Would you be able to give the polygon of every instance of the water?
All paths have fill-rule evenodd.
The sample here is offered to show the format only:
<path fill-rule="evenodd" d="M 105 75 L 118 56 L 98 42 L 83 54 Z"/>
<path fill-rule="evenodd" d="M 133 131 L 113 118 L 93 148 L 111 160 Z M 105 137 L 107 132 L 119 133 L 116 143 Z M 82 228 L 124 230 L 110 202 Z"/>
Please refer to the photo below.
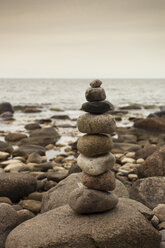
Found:
<path fill-rule="evenodd" d="M 33 105 L 42 105 L 46 108 L 51 106 L 60 108 L 65 110 L 74 111 L 79 110 L 81 105 L 85 100 L 84 93 L 89 84 L 91 80 L 83 79 L 20 79 L 0 79 L 0 102 L 4 101 L 8 101 L 15 105 L 26 105 L 24 104 Z M 111 101 L 114 105 L 118 106 L 125 105 L 131 103 L 149 104 L 160 105 L 165 105 L 165 99 L 164 95 L 165 91 L 165 79 L 122 79 L 105 79 L 103 85 L 106 91 L 107 99 Z"/>
<path fill-rule="evenodd" d="M 76 118 L 81 114 L 80 108 L 83 102 L 85 102 L 85 91 L 89 86 L 89 82 L 92 80 L 82 79 L 0 79 L 0 102 L 8 101 L 13 105 L 36 105 L 43 108 L 41 113 L 36 113 L 26 114 L 20 111 L 16 111 L 14 115 L 15 120 L 12 124 L 1 121 L 0 124 L 0 131 L 8 131 L 12 132 L 21 130 L 24 131 L 24 125 L 37 119 L 48 118 L 55 114 L 67 114 L 72 118 Z M 105 79 L 103 85 L 107 95 L 107 99 L 117 107 L 132 103 L 136 103 L 148 105 L 156 105 L 157 107 L 151 110 L 145 110 L 145 109 L 134 111 L 136 110 L 130 111 L 131 115 L 135 114 L 136 116 L 141 117 L 146 116 L 150 113 L 159 110 L 158 106 L 165 105 L 165 99 L 164 95 L 165 91 L 165 80 L 138 79 Z M 129 116 L 124 116 L 122 120 L 118 125 L 129 126 L 127 125 L 132 125 L 128 120 Z M 59 108 L 65 111 L 63 112 L 58 112 L 49 110 L 52 107 Z M 58 124 L 68 123 L 76 125 L 77 124 L 69 121 L 60 121 L 59 119 Z M 64 134 L 68 132 L 65 128 Z"/>

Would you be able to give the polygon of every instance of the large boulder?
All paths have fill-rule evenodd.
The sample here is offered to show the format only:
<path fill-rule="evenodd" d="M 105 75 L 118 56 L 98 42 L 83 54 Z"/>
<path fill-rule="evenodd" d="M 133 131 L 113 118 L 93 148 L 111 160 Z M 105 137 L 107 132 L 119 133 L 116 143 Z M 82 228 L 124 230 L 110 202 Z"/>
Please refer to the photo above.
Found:
<path fill-rule="evenodd" d="M 7 102 L 2 102 L 4 103 L 0 103 L 0 114 L 4 113 L 5 112 L 9 112 L 14 113 L 14 110 L 11 104 Z"/>
<path fill-rule="evenodd" d="M 77 215 L 66 205 L 37 216 L 21 224 L 10 233 L 7 239 L 5 248 L 14 248 L 12 247 L 23 248 L 27 247 L 44 248 L 82 248 L 86 247 L 91 248 L 99 247 L 102 248 L 106 247 L 117 248 L 128 248 L 137 248 L 141 247 L 146 248 L 159 248 L 160 244 L 161 236 L 157 230 L 152 225 L 146 217 L 146 215 L 141 213 L 149 210 L 129 199 L 123 199 L 121 198 L 116 208 L 101 214 L 83 215 Z"/>
<path fill-rule="evenodd" d="M 165 132 L 165 119 L 163 118 L 156 118 L 152 117 L 150 118 L 142 119 L 135 122 L 134 125 L 137 128 L 141 128 L 147 130 L 147 131 L 158 132 L 160 133 Z"/>
<path fill-rule="evenodd" d="M 13 229 L 17 226 L 18 222 L 18 217 L 17 213 L 11 205 L 4 203 L 0 203 L 0 246 L 1 248 L 5 248 L 5 242 L 8 235 L 12 230 Z"/>
<path fill-rule="evenodd" d="M 60 137 L 60 136 L 56 130 L 54 128 L 50 127 L 48 128 L 38 129 L 31 132 L 30 136 L 28 138 L 22 139 L 19 143 L 19 145 L 25 145 L 30 144 L 34 145 L 45 146 L 49 144 L 55 144 L 58 140 Z"/>
<path fill-rule="evenodd" d="M 165 204 L 165 177 L 149 177 L 147 178 L 141 179 L 134 182 L 130 190 L 130 197 L 133 199 L 138 201 L 142 203 L 148 207 L 152 209 L 156 207 L 157 205 L 162 203 Z"/>
<path fill-rule="evenodd" d="M 145 162 L 138 167 L 138 174 L 140 178 L 143 177 L 161 176 L 164 176 L 165 174 L 165 145 L 164 145 L 158 149 L 151 155 L 145 160 Z"/>
<path fill-rule="evenodd" d="M 71 192 L 75 189 L 79 187 L 80 183 L 81 183 L 82 173 L 73 173 L 65 179 L 63 180 L 54 187 L 52 188 L 43 195 L 41 212 L 45 212 L 55 208 L 59 207 L 68 203 L 69 196 Z M 111 191 L 119 197 L 129 197 L 128 191 L 124 184 L 118 180 L 116 180 L 116 187 L 114 191 Z"/>
<path fill-rule="evenodd" d="M 32 176 L 18 173 L 1 173 L 0 178 L 0 196 L 9 197 L 12 201 L 13 202 L 17 202 L 23 197 L 35 191 L 37 186 L 37 180 L 33 177 Z"/>

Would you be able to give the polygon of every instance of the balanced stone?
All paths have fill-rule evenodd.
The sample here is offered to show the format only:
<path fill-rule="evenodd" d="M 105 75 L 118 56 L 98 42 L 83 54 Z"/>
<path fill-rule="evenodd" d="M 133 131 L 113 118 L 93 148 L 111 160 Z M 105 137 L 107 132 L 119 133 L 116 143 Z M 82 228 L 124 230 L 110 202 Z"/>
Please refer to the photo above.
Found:
<path fill-rule="evenodd" d="M 87 188 L 82 185 L 83 186 L 76 189 L 72 192 L 71 193 L 69 197 L 69 204 L 72 209 L 76 212 L 80 214 L 85 214 L 92 213 L 103 212 L 112 209 L 117 205 L 118 201 L 118 200 L 117 196 L 112 193 L 108 192 L 106 192 L 90 189 Z"/>
<path fill-rule="evenodd" d="M 104 101 L 106 98 L 105 90 L 103 88 L 99 87 L 100 88 L 95 88 L 89 87 L 86 91 L 85 96 L 87 101 L 91 102 L 96 101 Z"/>
<path fill-rule="evenodd" d="M 102 82 L 102 81 L 97 79 L 93 81 L 90 83 L 91 88 L 92 87 L 93 88 L 97 88 L 101 86 Z"/>
<path fill-rule="evenodd" d="M 87 157 L 82 154 L 79 155 L 77 159 L 77 163 L 78 165 L 82 170 L 83 171 L 89 175 L 93 176 L 97 176 L 102 174 L 110 170 L 113 166 L 115 162 L 115 158 L 113 154 L 111 153 L 107 153 L 106 155 L 94 157 Z"/>
<path fill-rule="evenodd" d="M 88 173 L 83 172 L 82 175 L 82 182 L 87 188 L 96 189 L 94 190 L 109 191 L 113 191 L 115 189 L 115 185 L 116 186 L 114 173 L 110 170 L 107 172 L 105 172 L 105 173 L 98 176 L 93 176 L 86 174 Z"/>
<path fill-rule="evenodd" d="M 80 153 L 81 153 L 86 156 L 90 157 L 104 154 L 110 152 L 111 148 L 112 150 L 113 143 L 111 137 L 107 135 L 99 134 L 88 134 L 83 136 L 78 139 L 77 147 Z"/>
<path fill-rule="evenodd" d="M 109 103 L 111 102 L 105 101 L 95 101 L 93 102 L 85 102 L 82 106 L 82 110 L 84 110 L 86 112 L 97 114 L 102 114 L 110 110 L 111 110 L 111 106 L 113 106 Z"/>
<path fill-rule="evenodd" d="M 80 132 L 84 133 L 93 134 L 103 133 L 112 134 L 116 129 L 116 124 L 113 118 L 110 114 L 99 114 L 101 115 L 87 113 L 80 116 L 77 121 L 77 125 Z"/>

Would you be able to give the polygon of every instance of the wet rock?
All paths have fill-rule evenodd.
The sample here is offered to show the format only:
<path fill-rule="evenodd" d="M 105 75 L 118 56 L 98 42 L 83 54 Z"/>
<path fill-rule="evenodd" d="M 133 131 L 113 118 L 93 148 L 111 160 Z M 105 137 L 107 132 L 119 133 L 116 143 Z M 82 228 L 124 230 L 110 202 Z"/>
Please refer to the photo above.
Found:
<path fill-rule="evenodd" d="M 46 163 L 37 164 L 33 166 L 33 171 L 45 172 L 48 171 L 48 170 L 53 168 L 53 166 L 51 162 L 44 162 Z"/>
<path fill-rule="evenodd" d="M 31 130 L 41 129 L 41 126 L 37 123 L 32 123 L 25 125 L 25 129 L 28 130 L 32 131 Z"/>
<path fill-rule="evenodd" d="M 0 151 L 2 152 L 6 152 L 10 154 L 13 152 L 13 147 L 7 143 L 2 141 L 0 141 Z"/>
<path fill-rule="evenodd" d="M 8 133 L 10 134 L 6 135 L 5 140 L 9 142 L 16 142 L 22 139 L 27 138 L 27 135 L 22 133 Z"/>
<path fill-rule="evenodd" d="M 79 138 L 78 140 L 77 147 L 79 151 L 79 152 L 88 157 L 91 157 L 96 156 L 110 152 L 110 151 L 112 148 L 113 144 L 112 140 L 110 136 L 102 135 L 100 134 L 96 135 L 92 134 L 94 135 L 85 135 Z"/>
<path fill-rule="evenodd" d="M 4 103 L 0 103 L 0 114 L 1 114 L 5 112 L 9 112 L 14 113 L 14 110 L 12 106 L 9 102 L 2 102 Z"/>
<path fill-rule="evenodd" d="M 120 107 L 119 108 L 119 109 L 124 110 L 137 110 L 142 109 L 142 105 L 140 104 L 134 103 L 136 104 L 131 104 L 126 106 Z"/>
<path fill-rule="evenodd" d="M 165 177 L 149 177 L 147 178 L 141 179 L 134 182 L 130 190 L 130 196 L 131 198 L 141 202 L 142 203 L 148 207 L 152 209 L 156 207 L 159 204 L 165 204 L 165 196 L 164 198 L 165 192 Z"/>
<path fill-rule="evenodd" d="M 28 107 L 24 108 L 24 113 L 37 113 L 41 112 L 41 110 L 37 108 L 33 107 Z"/>
<path fill-rule="evenodd" d="M 70 120 L 70 117 L 67 115 L 54 115 L 50 118 L 55 119 L 66 120 Z"/>
<path fill-rule="evenodd" d="M 165 132 L 165 120 L 162 118 L 157 118 L 151 117 L 153 118 L 148 118 L 137 121 L 134 123 L 134 127 L 139 128 L 140 128 L 150 131 L 158 133 L 162 133 Z"/>
<path fill-rule="evenodd" d="M 18 224 L 18 217 L 17 213 L 13 208 L 13 207 L 8 204 L 4 203 L 1 203 L 0 206 L 0 246 L 1 248 L 5 248 L 5 242 L 8 235 Z"/>
<path fill-rule="evenodd" d="M 68 200 L 69 205 L 76 213 L 83 214 L 96 213 L 100 212 L 104 212 L 108 210 L 112 209 L 117 205 L 118 201 L 118 200 L 117 196 L 112 193 L 97 190 L 89 189 L 88 188 L 81 186 L 83 187 L 78 188 L 71 192 L 71 193 L 69 197 L 69 202 Z"/>
<path fill-rule="evenodd" d="M 68 203 L 68 199 L 69 195 L 74 189 L 78 188 L 79 183 L 81 183 L 82 177 L 82 173 L 76 173 L 72 174 L 60 182 L 53 188 L 48 191 L 49 192 L 44 193 L 42 201 L 42 208 L 41 212 L 45 212 L 58 207 L 64 205 Z M 129 197 L 128 191 L 126 187 L 118 180 L 116 180 L 116 187 L 114 191 L 112 192 L 115 194 L 119 197 Z"/>
<path fill-rule="evenodd" d="M 115 142 L 113 147 L 112 154 L 115 150 L 116 152 L 116 153 L 131 152 L 133 152 L 138 150 L 142 147 L 140 145 L 127 143 L 121 143 Z"/>
<path fill-rule="evenodd" d="M 17 202 L 23 197 L 36 190 L 37 184 L 37 182 L 35 178 L 28 175 L 26 175 L 18 173 L 9 173 L 11 174 L 5 173 L 1 173 L 0 180 L 0 196 L 2 196 L 9 197 L 12 201 L 13 202 Z"/>
<path fill-rule="evenodd" d="M 10 233 L 7 239 L 6 248 L 11 248 L 15 247 L 19 248 L 26 247 L 46 248 L 51 247 L 61 247 L 65 248 L 86 247 L 90 248 L 97 247 L 103 247 L 120 248 L 122 243 L 122 248 L 137 248 L 141 247 L 150 248 L 159 248 L 161 237 L 159 233 L 144 216 L 141 212 L 143 208 L 142 203 L 140 206 L 135 202 L 128 199 L 120 199 L 117 207 L 112 210 L 102 214 L 82 215 L 76 215 L 67 205 L 40 215 L 28 221 L 23 223 Z"/>
<path fill-rule="evenodd" d="M 10 205 L 12 205 L 12 204 L 11 200 L 7 197 L 0 197 L 0 205 L 2 203 L 6 203 Z"/>
<path fill-rule="evenodd" d="M 113 118 L 110 114 L 106 114 L 98 115 L 86 113 L 80 116 L 77 121 L 77 125 L 80 132 L 84 133 L 93 134 L 106 133 L 111 134 L 116 131 L 116 124 Z"/>

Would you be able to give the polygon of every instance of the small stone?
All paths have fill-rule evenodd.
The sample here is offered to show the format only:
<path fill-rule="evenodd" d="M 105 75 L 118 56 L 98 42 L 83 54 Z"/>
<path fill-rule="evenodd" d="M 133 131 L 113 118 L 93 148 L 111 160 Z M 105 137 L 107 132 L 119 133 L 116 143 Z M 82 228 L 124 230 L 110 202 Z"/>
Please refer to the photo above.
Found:
<path fill-rule="evenodd" d="M 165 230 L 164 230 L 160 231 L 160 232 L 162 236 L 162 241 L 165 241 Z"/>
<path fill-rule="evenodd" d="M 144 161 L 144 159 L 142 158 L 140 158 L 136 160 L 137 165 L 138 164 L 142 164 Z"/>
<path fill-rule="evenodd" d="M 105 154 L 111 151 L 113 144 L 111 137 L 106 135 L 100 134 L 95 134 L 97 135 L 91 134 L 93 135 L 85 135 L 79 138 L 78 140 L 77 147 L 80 153 L 81 153 L 86 156 L 91 157 L 99 155 Z"/>
<path fill-rule="evenodd" d="M 80 116 L 77 121 L 77 125 L 80 132 L 90 134 L 104 133 L 111 134 L 116 131 L 116 124 L 113 118 L 110 114 L 103 114 L 99 115 L 87 113 Z"/>
<path fill-rule="evenodd" d="M 128 152 L 125 156 L 129 158 L 134 158 L 135 156 L 135 152 Z"/>
<path fill-rule="evenodd" d="M 82 169 L 81 170 L 88 174 L 92 176 L 97 176 L 102 174 L 106 172 L 112 168 L 115 162 L 115 157 L 110 153 L 107 154 L 102 156 L 94 157 L 87 157 L 82 154 L 79 155 L 77 161 L 78 166 Z"/>
<path fill-rule="evenodd" d="M 121 160 L 122 165 L 123 164 L 128 163 L 134 163 L 136 161 L 132 158 L 126 157 L 123 157 Z"/>
<path fill-rule="evenodd" d="M 156 215 L 154 215 L 151 220 L 152 225 L 155 227 L 157 227 L 159 223 L 159 220 Z"/>
<path fill-rule="evenodd" d="M 119 153 L 115 154 L 115 156 L 116 159 L 120 159 L 124 156 L 123 155 L 122 153 Z"/>
<path fill-rule="evenodd" d="M 102 85 L 102 81 L 97 79 L 93 81 L 90 83 L 91 88 L 92 87 L 93 88 L 97 88 L 101 86 Z"/>
<path fill-rule="evenodd" d="M 41 208 L 41 203 L 40 201 L 32 200 L 21 200 L 19 203 L 23 208 L 28 209 L 28 210 L 34 212 L 32 213 L 38 214 L 40 212 Z"/>
<path fill-rule="evenodd" d="M 97 101 L 93 102 L 85 102 L 82 106 L 82 110 L 85 110 L 83 111 L 91 113 L 96 114 L 102 114 L 110 110 L 111 110 L 112 106 L 110 102 L 106 101 Z"/>
<path fill-rule="evenodd" d="M 160 222 L 165 222 L 165 204 L 159 204 L 158 206 L 153 209 L 154 214 L 159 218 Z"/>
<path fill-rule="evenodd" d="M 104 101 L 106 98 L 105 90 L 103 88 L 99 87 L 100 88 L 94 88 L 90 87 L 86 90 L 85 94 L 86 100 L 90 102 L 99 101 Z"/>
<path fill-rule="evenodd" d="M 39 164 L 42 163 L 42 157 L 36 152 L 31 153 L 28 157 L 27 162 L 28 163 L 35 163 Z"/>
<path fill-rule="evenodd" d="M 0 203 L 6 203 L 10 205 L 12 205 L 12 204 L 11 200 L 7 197 L 0 197 Z"/>
<path fill-rule="evenodd" d="M 128 174 L 128 179 L 131 181 L 136 181 L 138 178 L 139 177 L 135 174 Z"/>
<path fill-rule="evenodd" d="M 50 180 L 57 182 L 59 182 L 65 178 L 66 178 L 68 174 L 68 170 L 64 169 L 63 170 L 59 170 L 52 172 L 48 172 L 47 175 L 47 179 Z"/>
<path fill-rule="evenodd" d="M 1 152 L 0 150 L 0 160 L 6 160 L 9 156 L 10 158 L 10 154 L 6 152 Z"/>
<path fill-rule="evenodd" d="M 17 212 L 19 220 L 19 224 L 21 224 L 21 223 L 34 217 L 36 216 L 30 211 L 26 209 L 24 209 L 17 211 Z"/>
<path fill-rule="evenodd" d="M 103 212 L 109 210 L 113 208 L 117 205 L 118 201 L 118 200 L 117 196 L 112 193 L 95 190 L 89 189 L 82 186 L 81 188 L 78 188 L 71 192 L 69 199 L 69 204 L 72 209 L 77 213 L 82 214 L 87 214 L 92 213 Z"/>
<path fill-rule="evenodd" d="M 112 191 L 114 190 L 116 185 L 115 182 L 115 178 L 114 174 L 110 169 L 107 173 L 106 171 L 105 173 L 98 176 L 93 176 L 86 174 L 88 173 L 83 172 L 82 175 L 82 182 L 87 188 L 96 189 L 94 190 L 108 191 Z"/>

